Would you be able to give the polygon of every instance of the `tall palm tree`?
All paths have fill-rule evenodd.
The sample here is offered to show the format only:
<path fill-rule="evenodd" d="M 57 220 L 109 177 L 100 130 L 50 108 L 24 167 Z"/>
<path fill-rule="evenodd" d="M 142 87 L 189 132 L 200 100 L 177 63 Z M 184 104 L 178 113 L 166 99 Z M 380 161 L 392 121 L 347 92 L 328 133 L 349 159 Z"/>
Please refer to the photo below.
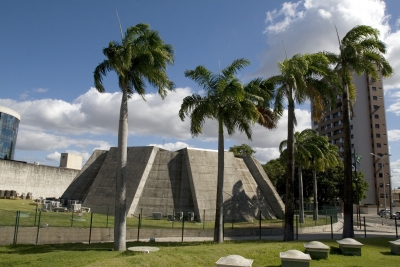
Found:
<path fill-rule="evenodd" d="M 94 75 L 94 83 L 97 90 L 102 93 L 105 91 L 102 81 L 109 71 L 114 71 L 118 77 L 118 83 L 122 93 L 118 134 L 117 168 L 116 177 L 115 211 L 114 234 L 114 250 L 119 251 L 126 250 L 126 179 L 127 149 L 128 125 L 128 111 L 127 100 L 136 92 L 144 99 L 146 91 L 146 85 L 145 81 L 158 89 L 158 93 L 163 99 L 166 95 L 168 90 L 173 90 L 174 84 L 169 79 L 166 73 L 167 65 L 174 63 L 174 54 L 172 46 L 163 42 L 157 31 L 151 30 L 149 25 L 145 24 L 138 24 L 127 29 L 121 43 L 113 41 L 102 51 L 106 59 L 95 68 Z"/>
<path fill-rule="evenodd" d="M 273 93 L 272 89 L 266 85 L 262 79 L 255 79 L 245 86 L 241 83 L 239 79 L 235 76 L 236 72 L 249 65 L 250 61 L 242 58 L 236 60 L 230 65 L 225 68 L 218 74 L 214 74 L 203 66 L 199 66 L 194 70 L 189 70 L 185 71 L 185 76 L 197 82 L 205 91 L 204 95 L 194 94 L 184 98 L 179 111 L 179 116 L 183 122 L 186 116 L 190 116 L 191 123 L 190 130 L 192 136 L 198 136 L 202 131 L 203 125 L 206 119 L 218 120 L 218 163 L 217 194 L 215 224 L 214 233 L 214 242 L 223 243 L 223 195 L 224 173 L 224 125 L 229 135 L 233 135 L 236 130 L 243 131 L 250 140 L 252 133 L 251 126 L 257 122 L 265 126 L 271 128 L 276 127 L 276 121 L 271 111 L 268 110 L 268 105 Z"/>
<path fill-rule="evenodd" d="M 370 75 L 375 79 L 379 79 L 379 72 L 385 77 L 389 76 L 393 73 L 393 69 L 383 55 L 386 53 L 386 44 L 379 39 L 379 31 L 369 26 L 363 25 L 359 25 L 350 30 L 341 41 L 338 34 L 339 48 L 339 54 L 328 52 L 323 52 L 329 59 L 331 63 L 335 64 L 341 80 L 341 88 L 343 107 L 343 117 L 344 149 L 344 224 L 342 238 L 354 238 L 353 219 L 352 172 L 351 137 L 350 120 L 350 100 L 355 98 L 355 90 L 352 78 L 353 72 L 359 75 L 366 73 Z"/>
<path fill-rule="evenodd" d="M 268 78 L 267 83 L 271 84 L 277 90 L 275 94 L 275 104 L 274 111 L 279 114 L 282 114 L 283 108 L 283 101 L 286 97 L 288 104 L 288 124 L 287 147 L 286 182 L 285 207 L 285 216 L 284 239 L 286 241 L 294 240 L 293 224 L 294 208 L 294 127 L 296 123 L 295 112 L 295 103 L 302 104 L 308 99 L 310 100 L 312 114 L 315 120 L 319 121 L 323 114 L 323 111 L 334 98 L 334 92 L 330 84 L 324 79 L 320 79 L 323 77 L 329 77 L 333 82 L 334 78 L 333 73 L 329 66 L 329 60 L 321 53 L 315 54 L 308 54 L 302 55 L 298 54 L 278 64 L 281 74 Z"/>

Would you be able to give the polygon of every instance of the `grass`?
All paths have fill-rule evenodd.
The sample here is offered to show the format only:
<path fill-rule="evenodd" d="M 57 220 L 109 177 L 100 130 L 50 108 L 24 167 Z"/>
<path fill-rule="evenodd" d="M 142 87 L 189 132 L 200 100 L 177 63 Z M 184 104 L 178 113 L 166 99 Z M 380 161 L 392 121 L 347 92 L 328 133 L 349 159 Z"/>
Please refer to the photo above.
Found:
<path fill-rule="evenodd" d="M 254 260 L 252 267 L 274 267 L 282 265 L 278 253 L 293 249 L 304 251 L 303 241 L 286 242 L 266 241 L 230 241 L 222 244 L 214 244 L 210 242 L 182 243 L 150 243 L 136 242 L 128 243 L 127 246 L 155 246 L 161 249 L 157 252 L 148 254 L 128 252 L 112 252 L 113 243 L 91 244 L 73 244 L 51 245 L 21 245 L 0 247 L 0 266 L 6 267 L 23 266 L 100 266 L 139 266 L 143 267 L 152 266 L 160 267 L 201 266 L 215 266 L 215 262 L 221 257 L 236 254 Z M 341 255 L 337 242 L 333 240 L 318 240 L 331 247 L 329 259 L 315 260 L 311 261 L 310 266 L 359 266 L 370 267 L 383 266 L 387 267 L 394 266 L 399 266 L 399 255 L 391 255 L 389 241 L 394 240 L 389 238 L 368 238 L 357 240 L 364 244 L 362 248 L 362 256 L 347 256 Z"/>
<path fill-rule="evenodd" d="M 33 226 L 37 225 L 39 218 L 39 212 L 36 212 L 36 205 L 28 205 L 33 201 L 29 200 L 20 200 L 0 199 L 0 226 L 15 226 L 16 211 L 20 211 L 26 215 L 18 220 L 21 227 L 28 226 Z M 80 216 L 76 213 L 72 217 L 72 212 L 41 212 L 40 219 L 41 224 L 46 223 L 51 227 L 67 227 L 88 228 L 90 227 L 91 213 L 84 213 Z M 179 221 L 172 222 L 165 219 L 161 220 L 154 220 L 151 218 L 144 218 L 141 222 L 141 229 L 148 229 L 153 228 L 162 229 L 181 228 L 183 224 Z M 92 227 L 97 228 L 113 227 L 114 220 L 113 216 L 109 216 L 102 214 L 93 214 L 92 221 Z M 250 228 L 259 228 L 259 220 L 254 220 L 254 222 L 225 222 L 225 229 Z M 191 222 L 185 222 L 184 227 L 188 229 L 213 229 L 214 225 L 214 221 L 206 221 L 203 227 L 203 223 Z M 307 217 L 305 223 L 299 225 L 299 227 L 306 227 L 329 224 L 331 219 L 320 218 L 318 221 L 313 221 L 311 217 Z M 273 220 L 261 220 L 262 228 L 282 228 L 282 220 L 275 219 Z M 132 228 L 136 229 L 138 226 L 138 217 L 127 217 L 127 228 Z M 73 220 L 71 225 L 72 218 Z"/>

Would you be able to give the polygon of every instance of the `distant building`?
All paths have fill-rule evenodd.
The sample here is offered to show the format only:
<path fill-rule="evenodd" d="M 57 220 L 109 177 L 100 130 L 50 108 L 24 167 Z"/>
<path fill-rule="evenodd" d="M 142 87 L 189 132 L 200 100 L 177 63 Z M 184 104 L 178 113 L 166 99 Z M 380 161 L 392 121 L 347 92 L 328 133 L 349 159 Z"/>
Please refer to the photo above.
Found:
<path fill-rule="evenodd" d="M 18 130 L 20 119 L 20 114 L 13 110 L 2 106 L 0 106 L 0 159 L 9 159 L 14 160 L 14 155 L 17 138 Z"/>
<path fill-rule="evenodd" d="M 67 153 L 61 153 L 60 162 L 60 167 L 73 169 L 80 170 L 82 169 L 82 156 L 77 154 Z"/>
<path fill-rule="evenodd" d="M 375 206 L 379 209 L 385 206 L 389 209 L 390 197 L 390 165 L 387 130 L 382 77 L 377 81 L 370 76 L 365 74 L 360 76 L 354 75 L 353 77 L 355 86 L 357 89 L 356 101 L 353 107 L 353 112 L 354 116 L 351 120 L 351 146 L 352 152 L 362 157 L 360 164 L 356 166 L 357 171 L 362 171 L 364 175 L 364 179 L 369 185 L 366 199 L 361 200 L 361 204 L 371 206 Z M 337 105 L 326 112 L 325 117 L 320 123 L 313 121 L 312 126 L 321 136 L 327 136 L 330 142 L 339 147 L 339 155 L 343 158 L 344 146 L 343 121 L 342 100 L 340 94 L 337 98 Z"/>

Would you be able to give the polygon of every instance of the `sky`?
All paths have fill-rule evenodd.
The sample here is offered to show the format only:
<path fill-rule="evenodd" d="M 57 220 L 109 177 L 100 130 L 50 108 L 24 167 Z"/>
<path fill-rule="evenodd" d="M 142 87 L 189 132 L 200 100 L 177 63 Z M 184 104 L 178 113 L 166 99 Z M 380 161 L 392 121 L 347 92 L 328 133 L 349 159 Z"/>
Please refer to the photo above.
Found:
<path fill-rule="evenodd" d="M 16 0 L 0 2 L 0 104 L 18 112 L 21 116 L 15 159 L 31 163 L 36 162 L 44 165 L 59 166 L 60 153 L 68 152 L 82 154 L 84 163 L 96 149 L 107 149 L 117 145 L 117 128 L 121 95 L 115 74 L 109 73 L 104 80 L 106 92 L 100 95 L 94 87 L 93 74 L 95 67 L 105 59 L 102 50 L 112 40 L 121 40 L 116 10 L 124 32 L 129 26 L 147 22 L 153 30 L 157 30 L 164 41 L 175 48 L 175 64 L 167 68 L 169 77 L 177 87 L 163 101 L 152 87 L 147 87 L 146 102 L 135 94 L 129 102 L 129 131 L 128 146 L 140 146 L 155 145 L 173 151 L 186 147 L 217 149 L 217 126 L 215 121 L 206 121 L 202 134 L 193 139 L 189 130 L 189 120 L 181 121 L 178 112 L 183 98 L 201 90 L 198 85 L 184 76 L 184 72 L 202 65 L 214 72 L 232 63 L 235 59 L 246 58 L 252 63 L 237 74 L 244 84 L 257 77 L 267 78 L 278 73 L 278 62 L 285 59 L 284 45 L 289 57 L 299 53 L 312 53 L 320 51 L 339 52 L 334 22 L 341 38 L 356 25 L 365 24 L 380 30 L 380 37 L 388 46 L 387 60 L 394 68 L 395 74 L 384 81 L 386 115 L 391 156 L 390 161 L 393 187 L 400 186 L 400 125 L 400 6 L 397 0 L 303 0 L 299 1 L 223 0 L 149 0 L 113 1 L 95 0 L 45 1 Z M 253 129 L 253 136 L 251 141 L 243 134 L 237 133 L 231 136 L 225 136 L 225 148 L 246 143 L 256 150 L 256 157 L 262 164 L 279 156 L 278 147 L 280 142 L 287 138 L 287 113 L 285 112 L 276 130 L 270 131 L 256 125 Z M 297 132 L 311 127 L 309 105 L 305 104 L 296 106 Z"/>

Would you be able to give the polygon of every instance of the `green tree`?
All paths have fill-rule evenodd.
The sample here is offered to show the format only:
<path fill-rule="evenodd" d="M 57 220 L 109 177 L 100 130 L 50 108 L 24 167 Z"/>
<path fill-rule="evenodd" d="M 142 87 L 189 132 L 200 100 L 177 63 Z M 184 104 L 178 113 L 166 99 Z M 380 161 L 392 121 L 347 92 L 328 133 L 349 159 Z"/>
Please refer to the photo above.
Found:
<path fill-rule="evenodd" d="M 335 167 L 342 164 L 341 160 L 338 154 L 338 147 L 329 143 L 327 136 L 318 136 L 314 138 L 319 139 L 318 143 L 322 152 L 322 156 L 318 156 L 317 154 L 313 154 L 311 158 L 311 165 L 313 176 L 313 197 L 314 203 L 313 207 L 314 209 L 313 216 L 314 220 L 318 220 L 318 193 L 317 178 L 317 174 L 316 176 L 317 171 L 324 172 L 326 169 Z"/>
<path fill-rule="evenodd" d="M 304 206 L 303 187 L 303 183 L 302 172 L 304 168 L 306 169 L 311 167 L 313 163 L 313 159 L 320 159 L 324 158 L 325 147 L 328 147 L 328 141 L 326 137 L 320 137 L 316 131 L 311 129 L 306 129 L 301 132 L 296 132 L 294 135 L 294 151 L 295 163 L 298 169 L 299 208 L 299 222 L 304 224 Z M 286 163 L 287 161 L 287 140 L 285 140 L 280 143 L 279 150 L 281 154 L 281 160 Z M 316 189 L 316 183 L 315 185 L 315 191 Z"/>
<path fill-rule="evenodd" d="M 274 111 L 278 114 L 282 114 L 284 97 L 288 103 L 288 124 L 287 147 L 286 182 L 285 207 L 284 241 L 289 241 L 294 240 L 294 227 L 293 223 L 294 209 L 294 127 L 296 123 L 295 112 L 295 103 L 299 104 L 304 103 L 307 99 L 310 100 L 313 118 L 318 121 L 323 115 L 324 110 L 334 98 L 334 92 L 330 84 L 324 79 L 320 77 L 327 77 L 334 82 L 333 72 L 329 66 L 329 61 L 321 52 L 316 54 L 294 55 L 291 59 L 287 59 L 278 64 L 281 74 L 268 78 L 267 82 L 276 88 Z"/>
<path fill-rule="evenodd" d="M 167 65 L 174 63 L 174 54 L 172 46 L 164 43 L 157 31 L 151 30 L 149 25 L 145 24 L 138 24 L 127 29 L 121 43 L 114 41 L 110 42 L 108 46 L 102 50 L 106 59 L 95 68 L 94 75 L 94 83 L 97 90 L 101 93 L 106 92 L 103 83 L 103 78 L 108 72 L 113 71 L 117 74 L 118 80 L 118 84 L 122 92 L 118 133 L 118 142 L 116 184 L 114 236 L 114 250 L 118 251 L 122 251 L 126 250 L 126 178 L 127 150 L 128 124 L 128 108 L 127 103 L 129 98 L 136 92 L 144 99 L 146 88 L 145 80 L 149 84 L 157 88 L 159 94 L 163 99 L 166 95 L 168 90 L 173 90 L 174 84 L 169 79 L 166 73 Z"/>
<path fill-rule="evenodd" d="M 251 148 L 253 147 L 251 147 L 246 144 L 243 144 L 239 146 L 238 145 L 234 145 L 234 146 L 229 148 L 229 151 L 234 153 L 235 156 L 251 156 L 257 152 Z"/>
<path fill-rule="evenodd" d="M 192 136 L 196 136 L 202 133 L 202 127 L 206 119 L 218 120 L 218 162 L 217 195 L 214 237 L 214 242 L 223 243 L 223 195 L 224 173 L 224 125 L 229 135 L 232 135 L 237 130 L 246 134 L 249 139 L 251 139 L 252 129 L 252 125 L 257 122 L 265 126 L 272 125 L 274 120 L 265 116 L 268 112 L 260 112 L 260 110 L 268 111 L 268 105 L 272 95 L 273 91 L 269 89 L 261 79 L 255 79 L 245 86 L 240 81 L 235 75 L 235 73 L 251 63 L 246 59 L 237 59 L 230 65 L 225 68 L 218 74 L 214 74 L 203 66 L 199 66 L 194 70 L 189 70 L 185 71 L 185 76 L 195 81 L 203 88 L 205 92 L 204 97 L 198 94 L 194 94 L 183 99 L 179 113 L 181 120 L 190 115 L 191 124 L 190 129 Z"/>
<path fill-rule="evenodd" d="M 353 213 L 352 169 L 351 140 L 350 119 L 350 101 L 355 99 L 355 89 L 352 78 L 353 71 L 359 75 L 366 73 L 370 75 L 375 79 L 379 79 L 379 69 L 383 77 L 389 77 L 394 71 L 383 55 L 386 53 L 386 45 L 379 38 L 379 31 L 369 26 L 363 25 L 359 25 L 350 30 L 341 41 L 338 34 L 339 47 L 340 51 L 339 54 L 328 52 L 323 52 L 329 59 L 331 63 L 335 64 L 341 81 L 341 88 L 343 107 L 343 123 L 344 145 L 344 222 L 342 238 L 354 238 L 353 219 Z"/>
<path fill-rule="evenodd" d="M 279 159 L 273 159 L 263 165 L 263 168 L 271 182 L 272 182 L 279 194 L 279 195 L 283 196 L 285 193 L 285 167 Z"/>

